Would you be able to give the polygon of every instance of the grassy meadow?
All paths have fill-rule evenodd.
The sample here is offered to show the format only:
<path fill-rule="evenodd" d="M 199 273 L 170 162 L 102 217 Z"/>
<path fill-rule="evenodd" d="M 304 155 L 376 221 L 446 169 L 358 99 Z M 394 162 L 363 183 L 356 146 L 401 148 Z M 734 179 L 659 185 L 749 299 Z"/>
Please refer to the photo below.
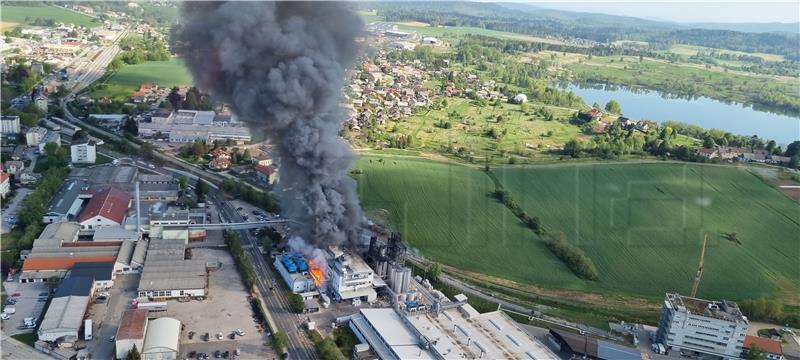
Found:
<path fill-rule="evenodd" d="M 467 34 L 478 35 L 501 38 L 541 43 L 558 44 L 564 44 L 559 40 L 509 32 L 500 31 L 474 27 L 440 26 L 430 26 L 424 23 L 397 23 L 398 30 L 405 31 L 413 31 L 425 36 L 431 36 L 446 39 L 451 39 Z"/>
<path fill-rule="evenodd" d="M 787 303 L 799 303 L 797 286 L 800 272 L 796 265 L 798 242 L 792 234 L 800 233 L 800 207 L 748 171 L 738 168 L 669 163 L 573 165 L 499 168 L 494 170 L 498 178 L 530 216 L 539 216 L 549 231 L 562 231 L 594 261 L 601 280 L 589 282 L 578 279 L 546 249 L 540 240 L 489 194 L 493 187 L 489 179 L 480 169 L 424 160 L 368 156 L 360 159 L 354 167 L 364 172 L 356 176 L 362 203 L 368 213 L 384 209 L 394 229 L 401 231 L 408 242 L 425 256 L 459 268 L 551 288 L 620 293 L 656 299 L 668 291 L 689 292 L 696 269 L 703 235 L 709 234 L 705 271 L 698 295 L 702 297 L 738 299 L 778 295 Z M 723 239 L 721 234 L 735 232 L 742 245 Z"/>
<path fill-rule="evenodd" d="M 103 79 L 101 84 L 97 86 L 89 95 L 93 97 L 109 96 L 113 98 L 123 100 L 129 98 L 132 92 L 138 89 L 141 83 L 154 82 L 158 83 L 161 87 L 170 87 L 178 85 L 189 85 L 193 82 L 191 76 L 180 59 L 172 59 L 167 61 L 148 61 L 140 64 L 132 65 L 126 65 L 116 72 Z"/>
<path fill-rule="evenodd" d="M 0 19 L 4 23 L 32 24 L 33 21 L 38 18 L 45 19 L 51 19 L 56 22 L 69 23 L 74 24 L 79 26 L 92 27 L 99 25 L 100 23 L 91 21 L 94 19 L 86 15 L 59 7 L 50 5 L 32 6 L 3 5 L 0 14 Z"/>

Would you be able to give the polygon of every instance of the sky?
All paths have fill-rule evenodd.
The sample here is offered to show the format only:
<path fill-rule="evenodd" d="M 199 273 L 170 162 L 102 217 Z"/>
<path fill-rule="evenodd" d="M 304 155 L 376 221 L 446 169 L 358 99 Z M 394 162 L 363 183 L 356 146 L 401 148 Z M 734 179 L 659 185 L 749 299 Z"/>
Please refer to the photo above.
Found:
<path fill-rule="evenodd" d="M 542 7 L 562 10 L 588 12 L 637 17 L 646 19 L 679 22 L 714 22 L 731 23 L 754 22 L 777 22 L 790 23 L 800 21 L 800 1 L 767 2 L 695 1 L 686 0 L 669 2 L 659 1 L 624 1 L 611 2 L 599 0 L 561 1 L 515 1 L 523 2 Z"/>

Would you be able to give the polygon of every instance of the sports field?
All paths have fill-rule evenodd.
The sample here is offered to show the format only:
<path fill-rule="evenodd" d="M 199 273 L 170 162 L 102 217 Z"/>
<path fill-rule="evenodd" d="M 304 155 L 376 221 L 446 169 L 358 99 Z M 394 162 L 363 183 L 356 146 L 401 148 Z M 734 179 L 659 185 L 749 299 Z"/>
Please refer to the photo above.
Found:
<path fill-rule="evenodd" d="M 177 59 L 172 59 L 167 61 L 148 61 L 140 64 L 124 66 L 118 71 L 105 79 L 102 85 L 98 86 L 96 90 L 92 91 L 89 96 L 94 97 L 109 96 L 116 99 L 124 99 L 130 96 L 132 92 L 139 88 L 140 83 L 154 82 L 163 87 L 170 87 L 178 85 L 191 85 L 193 80 L 181 60 Z"/>
<path fill-rule="evenodd" d="M 86 15 L 59 7 L 50 5 L 34 6 L 19 6 L 15 5 L 11 6 L 3 5 L 0 14 L 0 19 L 4 23 L 8 22 L 13 23 L 28 24 L 32 24 L 34 20 L 38 18 L 43 19 L 51 19 L 57 22 L 69 23 L 81 26 L 92 27 L 99 25 L 99 22 L 92 22 L 92 18 Z"/>
<path fill-rule="evenodd" d="M 487 176 L 479 169 L 428 161 L 386 157 L 381 164 L 376 158 L 364 157 L 356 165 L 364 173 L 356 176 L 365 209 L 388 209 L 392 225 L 405 234 L 405 238 L 425 255 L 447 264 L 512 280 L 555 288 L 624 293 L 656 299 L 668 291 L 689 292 L 697 265 L 703 234 L 709 235 L 704 274 L 698 295 L 702 297 L 736 299 L 755 298 L 777 294 L 787 303 L 799 303 L 797 284 L 800 270 L 797 266 L 800 226 L 800 207 L 748 171 L 734 168 L 685 164 L 614 164 L 520 167 L 494 170 L 497 176 L 519 204 L 532 216 L 539 216 L 549 231 L 562 231 L 592 259 L 600 275 L 599 282 L 585 282 L 576 277 L 503 207 L 487 195 L 493 188 Z M 724 239 L 722 233 L 737 233 L 741 246 Z"/>

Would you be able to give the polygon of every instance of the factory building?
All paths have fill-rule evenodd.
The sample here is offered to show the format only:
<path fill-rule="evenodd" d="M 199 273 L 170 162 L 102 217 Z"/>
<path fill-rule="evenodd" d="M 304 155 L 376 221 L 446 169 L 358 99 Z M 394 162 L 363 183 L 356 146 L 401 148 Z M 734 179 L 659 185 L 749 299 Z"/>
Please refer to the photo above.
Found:
<path fill-rule="evenodd" d="M 481 314 L 476 311 L 467 303 L 438 312 L 417 313 L 408 313 L 393 309 L 379 308 L 361 309 L 359 313 L 350 317 L 349 326 L 363 344 L 367 344 L 374 355 L 382 360 L 403 359 L 450 359 L 454 358 L 487 359 L 560 359 L 547 346 L 524 331 L 502 311 L 497 311 Z M 362 345 L 358 352 L 363 353 L 366 346 Z"/>
<path fill-rule="evenodd" d="M 37 332 L 39 340 L 50 342 L 64 342 L 71 343 L 77 340 L 79 331 L 83 323 L 83 317 L 89 305 L 89 300 L 94 292 L 92 279 L 84 277 L 69 277 L 61 282 L 54 295 L 41 323 Z"/>
<path fill-rule="evenodd" d="M 148 310 L 144 309 L 127 309 L 123 314 L 115 336 L 115 359 L 125 359 L 129 351 L 135 346 L 140 351 L 143 349 L 146 329 L 148 324 Z"/>
<path fill-rule="evenodd" d="M 712 301 L 683 296 L 676 293 L 667 293 L 662 307 L 662 311 L 657 333 L 657 342 L 662 343 L 667 349 L 688 355 L 719 359 L 738 359 L 742 352 L 749 322 L 739 309 L 736 303 L 728 301 Z"/>
<path fill-rule="evenodd" d="M 274 265 L 285 282 L 291 291 L 295 293 L 302 293 L 312 291 L 316 289 L 315 283 L 310 273 L 307 261 L 299 254 L 283 254 L 275 257 Z"/>
<path fill-rule="evenodd" d="M 140 199 L 144 201 L 174 201 L 178 199 L 179 193 L 179 184 L 178 180 L 171 176 L 165 175 L 154 175 L 144 174 L 139 176 L 140 182 L 139 188 L 140 194 Z"/>
<path fill-rule="evenodd" d="M 375 276 L 374 272 L 366 262 L 359 256 L 342 250 L 336 247 L 330 247 L 327 252 L 327 264 L 328 266 L 326 278 L 327 283 L 335 299 L 339 301 L 352 300 L 374 302 L 377 298 L 377 294 L 374 288 L 385 286 L 385 282 L 379 277 Z"/>

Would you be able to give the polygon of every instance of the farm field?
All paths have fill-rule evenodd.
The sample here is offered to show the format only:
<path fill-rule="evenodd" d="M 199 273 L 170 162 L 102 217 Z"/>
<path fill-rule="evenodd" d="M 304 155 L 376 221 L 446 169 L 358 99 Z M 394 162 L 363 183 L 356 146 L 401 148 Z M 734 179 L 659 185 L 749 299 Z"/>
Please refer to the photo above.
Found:
<path fill-rule="evenodd" d="M 688 56 L 686 57 L 695 55 L 699 52 L 717 52 L 722 54 L 743 55 L 757 56 L 766 61 L 779 62 L 784 60 L 783 55 L 760 53 L 752 53 L 722 49 L 718 49 L 699 46 L 683 44 L 675 44 L 669 47 L 668 52 L 674 53 L 679 55 Z"/>
<path fill-rule="evenodd" d="M 31 24 L 36 18 L 47 19 L 51 19 L 57 22 L 69 23 L 81 26 L 92 27 L 99 25 L 99 22 L 93 22 L 91 17 L 59 7 L 50 5 L 32 6 L 3 5 L 2 12 L 0 12 L 0 18 L 5 26 L 6 22 L 12 23 Z"/>
<path fill-rule="evenodd" d="M 358 189 L 362 205 L 368 213 L 387 211 L 389 221 L 394 229 L 401 232 L 411 247 L 419 249 L 424 255 L 451 265 L 498 276 L 513 274 L 517 278 L 532 278 L 552 284 L 574 281 L 572 275 L 519 220 L 489 194 L 494 188 L 490 179 L 479 170 L 459 165 L 424 160 L 395 157 L 360 157 L 354 168 L 364 172 L 354 176 L 359 185 Z M 532 264 L 550 269 L 545 272 L 536 271 Z"/>
<path fill-rule="evenodd" d="M 479 169 L 450 164 L 388 156 L 382 162 L 371 156 L 361 158 L 354 167 L 364 172 L 356 176 L 362 203 L 367 211 L 384 208 L 394 229 L 401 231 L 409 243 L 427 257 L 463 269 L 552 288 L 623 294 L 656 299 L 668 291 L 689 292 L 696 269 L 703 235 L 709 234 L 705 272 L 697 296 L 734 299 L 755 298 L 777 294 L 788 304 L 800 303 L 797 286 L 800 272 L 796 265 L 797 241 L 792 235 L 800 232 L 800 207 L 745 169 L 668 163 L 575 165 L 500 168 L 494 170 L 497 177 L 531 216 L 539 216 L 548 231 L 562 231 L 592 259 L 598 269 L 600 281 L 587 282 L 577 278 L 543 246 L 542 241 L 521 225 L 512 214 L 487 194 L 494 189 L 487 176 Z M 735 232 L 742 245 L 723 239 L 721 234 Z"/>
<path fill-rule="evenodd" d="M 499 31 L 475 27 L 452 27 L 440 26 L 436 27 L 426 26 L 414 26 L 407 23 L 397 23 L 398 30 L 405 31 L 415 31 L 421 35 L 426 36 L 432 36 L 442 38 L 452 38 L 467 34 L 480 35 L 500 38 L 551 44 L 565 44 L 559 40 L 509 32 Z"/>
<path fill-rule="evenodd" d="M 88 96 L 95 97 L 109 96 L 116 99 L 126 99 L 137 89 L 141 83 L 151 82 L 155 82 L 164 87 L 171 87 L 177 85 L 190 85 L 193 80 L 180 59 L 172 59 L 167 61 L 148 61 L 140 64 L 132 65 L 126 65 L 106 79 L 91 92 Z"/>

